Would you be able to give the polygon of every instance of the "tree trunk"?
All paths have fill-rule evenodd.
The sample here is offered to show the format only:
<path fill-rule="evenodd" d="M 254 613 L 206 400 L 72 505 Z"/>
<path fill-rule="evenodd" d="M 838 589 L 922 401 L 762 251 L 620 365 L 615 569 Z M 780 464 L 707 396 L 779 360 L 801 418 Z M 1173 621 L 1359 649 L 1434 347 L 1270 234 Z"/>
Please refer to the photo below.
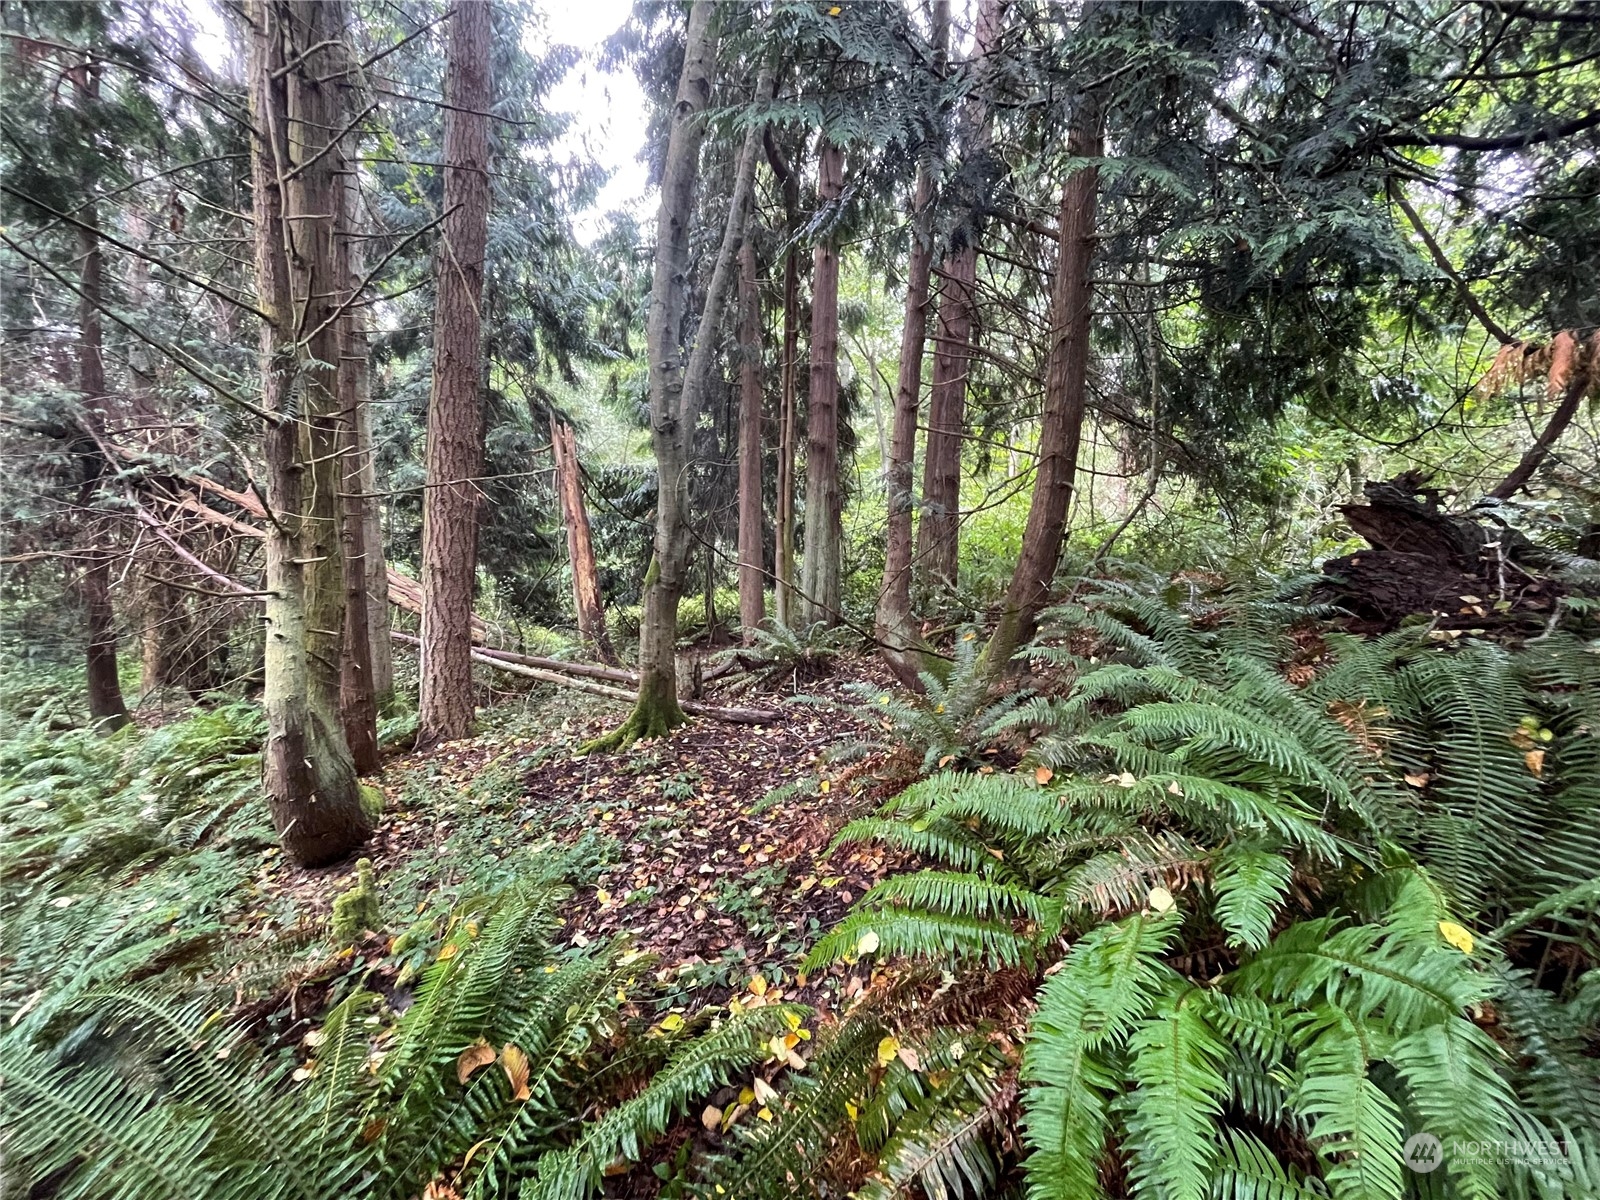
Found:
<path fill-rule="evenodd" d="M 491 14 L 487 0 L 458 0 L 450 20 L 451 33 L 446 83 L 444 237 L 438 252 L 433 378 L 427 429 L 422 578 L 424 592 L 418 746 L 423 748 L 470 734 L 474 713 L 470 636 L 477 544 L 477 491 L 483 453 L 481 321 L 480 315 L 490 195 L 488 113 L 492 100 L 490 80 Z"/>
<path fill-rule="evenodd" d="M 368 498 L 363 487 L 362 448 L 359 430 L 359 410 L 366 399 L 364 378 L 368 370 L 366 338 L 357 331 L 360 309 L 351 308 L 339 319 L 340 353 L 337 382 L 340 411 L 341 459 L 340 519 L 345 600 L 341 671 L 341 720 L 356 772 L 366 776 L 379 768 L 378 713 L 372 663 L 366 539 Z M 342 180 L 343 234 L 336 244 L 346 297 L 354 302 L 360 284 L 361 242 L 355 238 L 358 194 L 354 175 Z"/>
<path fill-rule="evenodd" d="M 887 663 L 904 682 L 915 680 L 917 672 L 914 650 L 915 634 L 911 611 L 913 476 L 924 345 L 926 338 L 933 235 L 932 171 L 926 163 L 918 169 L 914 201 L 911 250 L 890 449 L 886 469 L 888 528 L 883 582 L 878 604 L 875 634 Z"/>
<path fill-rule="evenodd" d="M 764 137 L 768 160 L 782 188 L 788 246 L 784 256 L 783 327 L 777 467 L 777 493 L 775 513 L 775 617 L 779 625 L 792 626 L 796 619 L 794 588 L 794 518 L 798 360 L 800 328 L 799 259 L 795 244 L 799 231 L 799 180 L 768 130 Z"/>
<path fill-rule="evenodd" d="M 740 307 L 740 372 L 738 523 L 740 621 L 745 645 L 754 641 L 754 632 L 765 619 L 763 558 L 762 427 L 763 388 L 761 376 L 762 356 L 758 266 L 753 238 L 747 234 L 741 245 L 739 293 Z"/>
<path fill-rule="evenodd" d="M 985 652 L 986 667 L 995 674 L 1006 669 L 1017 650 L 1032 640 L 1038 614 L 1046 604 L 1058 562 L 1073 491 L 1085 409 L 1092 309 L 1092 269 L 1099 167 L 1090 165 L 1076 169 L 1064 184 L 1059 220 L 1059 252 L 1052 297 L 1052 325 L 1036 476 L 1019 562 L 1003 603 L 1000 619 Z M 1102 115 L 1097 99 L 1090 93 L 1081 98 L 1068 130 L 1068 153 L 1075 158 L 1098 158 L 1102 152 Z"/>
<path fill-rule="evenodd" d="M 79 501 L 91 518 L 84 525 L 91 546 L 105 538 L 104 523 L 89 506 L 105 464 L 96 436 L 103 430 L 107 393 L 104 364 L 101 307 L 103 300 L 103 258 L 98 235 L 89 228 L 80 228 L 79 240 L 82 263 L 80 278 L 81 295 L 78 352 L 79 386 L 90 436 L 84 449 L 84 482 Z M 131 723 L 120 687 L 115 616 L 110 597 L 111 557 L 97 549 L 92 550 L 79 585 L 85 611 L 87 642 L 85 666 L 87 699 L 91 718 L 109 732 Z M 88 69 L 80 88 L 91 97 L 98 96 L 98 70 Z M 97 210 L 92 204 L 84 214 L 86 226 L 98 227 Z"/>
<path fill-rule="evenodd" d="M 830 236 L 814 247 L 806 473 L 806 503 L 802 568 L 801 607 L 806 624 L 836 624 L 839 615 L 842 537 L 842 511 L 838 456 L 838 288 L 839 256 Z M 843 151 L 825 140 L 819 154 L 817 197 L 819 208 L 836 201 L 843 192 Z"/>
<path fill-rule="evenodd" d="M 928 589 L 953 586 L 958 579 L 961 469 L 965 422 L 965 402 L 972 361 L 972 339 L 976 322 L 975 293 L 978 240 L 981 222 L 978 208 L 988 197 L 973 196 L 939 271 L 940 281 L 923 482 L 923 511 L 917 534 L 918 574 Z M 991 142 L 989 107 L 984 89 L 992 70 L 986 60 L 997 51 L 1008 0 L 981 0 L 974 37 L 975 84 L 964 105 L 961 118 L 962 154 L 969 163 L 988 155 Z"/>
<path fill-rule="evenodd" d="M 580 638 L 593 649 L 602 662 L 615 667 L 618 659 L 608 637 L 589 522 L 582 491 L 580 466 L 577 458 L 574 433 L 569 425 L 558 423 L 552 416 L 550 423 L 557 489 L 563 511 L 573 583 L 575 610 Z"/>
<path fill-rule="evenodd" d="M 338 268 L 335 239 L 342 209 L 339 174 L 350 168 L 330 139 L 345 124 L 338 75 L 349 58 L 340 40 L 346 15 L 342 3 L 313 0 L 252 0 L 248 12 L 253 29 L 250 80 L 255 241 L 259 303 L 268 316 L 262 327 L 262 403 L 270 417 L 264 438 L 268 511 L 264 709 L 269 723 L 263 769 L 269 806 L 287 856 L 305 866 L 339 860 L 361 843 L 370 831 L 339 717 L 344 594 L 338 494 L 343 478 L 338 397 L 332 368 L 340 353 L 337 309 L 346 284 Z"/>
<path fill-rule="evenodd" d="M 111 556 L 104 552 L 92 552 L 78 585 L 85 611 L 87 638 L 86 671 L 88 708 L 91 719 L 107 732 L 127 726 L 131 720 L 121 692 L 118 673 L 117 642 L 114 613 L 110 596 Z"/>
<path fill-rule="evenodd" d="M 387 711 L 394 702 L 394 686 L 388 568 L 385 555 L 381 503 L 378 492 L 370 400 L 371 366 L 366 307 L 354 309 L 351 330 L 352 358 L 359 362 L 356 372 L 355 434 L 357 485 L 363 497 L 362 532 L 364 583 L 373 696 L 379 713 Z"/>
<path fill-rule="evenodd" d="M 723 239 L 714 266 L 692 348 L 686 360 L 681 335 L 688 298 L 688 245 L 693 216 L 699 152 L 705 131 L 702 116 L 710 96 L 715 60 L 715 39 L 711 32 L 712 0 L 694 0 L 689 13 L 684 57 L 663 169 L 654 268 L 647 328 L 652 443 L 658 467 L 658 502 L 653 557 L 646 575 L 640 650 L 640 685 L 634 709 L 622 727 L 588 744 L 590 748 L 614 748 L 644 737 L 661 736 L 686 720 L 677 697 L 676 649 L 678 604 L 685 588 L 690 546 L 688 479 L 689 452 L 716 354 L 716 337 L 750 205 L 760 129 L 752 125 L 739 156 Z M 764 72 L 757 96 L 770 96 L 771 76 Z"/>

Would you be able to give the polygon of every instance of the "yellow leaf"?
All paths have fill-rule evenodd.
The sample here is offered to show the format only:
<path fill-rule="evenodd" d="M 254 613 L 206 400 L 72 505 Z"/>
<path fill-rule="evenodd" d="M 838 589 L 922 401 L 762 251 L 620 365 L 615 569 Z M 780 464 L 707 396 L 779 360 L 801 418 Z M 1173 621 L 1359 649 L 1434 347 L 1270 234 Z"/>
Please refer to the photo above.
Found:
<path fill-rule="evenodd" d="M 745 1010 L 745 1006 L 738 996 L 734 996 L 729 998 L 728 1005 L 730 1013 L 737 1015 L 742 1014 Z"/>
<path fill-rule="evenodd" d="M 530 1064 L 526 1054 L 514 1044 L 508 1042 L 502 1049 L 500 1057 L 501 1064 L 513 1089 L 513 1098 L 518 1101 L 525 1101 L 530 1098 L 529 1082 Z"/>
<path fill-rule="evenodd" d="M 768 984 L 763 975 L 758 974 L 750 979 L 748 986 L 749 991 L 758 996 L 764 996 L 768 990 Z"/>
<path fill-rule="evenodd" d="M 1034 772 L 1034 777 L 1037 783 L 1041 786 L 1047 785 L 1053 779 L 1053 772 L 1048 766 L 1038 766 Z"/>
<path fill-rule="evenodd" d="M 1438 926 L 1441 935 L 1447 943 L 1464 953 L 1470 955 L 1474 949 L 1475 943 L 1473 936 L 1469 930 L 1462 926 L 1453 922 L 1441 921 Z"/>
<path fill-rule="evenodd" d="M 455 943 L 448 943 L 440 949 L 439 956 L 439 960 L 447 960 L 455 956 L 459 950 L 459 945 Z"/>
<path fill-rule="evenodd" d="M 869 929 L 862 934 L 858 940 L 856 950 L 858 957 L 876 952 L 880 944 L 880 936 L 874 931 Z"/>
<path fill-rule="evenodd" d="M 610 904 L 612 898 L 608 891 L 604 889 L 596 889 L 596 898 L 602 906 Z"/>
<path fill-rule="evenodd" d="M 845 1103 L 845 1110 L 848 1117 L 851 1122 L 855 1122 L 859 1114 L 858 1106 L 853 1101 L 847 1100 Z"/>
<path fill-rule="evenodd" d="M 1175 901 L 1171 892 L 1164 887 L 1158 886 L 1151 889 L 1148 894 L 1147 901 L 1150 908 L 1158 914 L 1170 911 L 1175 907 Z"/>
<path fill-rule="evenodd" d="M 740 1093 L 738 1099 L 739 1104 L 743 1105 L 747 1105 L 753 1102 L 755 1098 L 755 1093 L 753 1089 L 749 1087 L 744 1087 Z"/>
<path fill-rule="evenodd" d="M 661 1021 L 661 1028 L 665 1031 L 670 1033 L 682 1029 L 685 1023 L 683 1016 L 676 1013 L 671 1013 Z"/>
<path fill-rule="evenodd" d="M 831 785 L 830 781 L 826 779 L 822 779 L 819 784 L 819 793 L 826 794 L 830 791 Z"/>
<path fill-rule="evenodd" d="M 973 641 L 976 637 L 976 632 L 970 631 L 963 635 L 962 640 L 965 641 Z"/>
<path fill-rule="evenodd" d="M 839 16 L 843 9 L 839 6 L 833 6 L 828 9 L 828 16 Z"/>
<path fill-rule="evenodd" d="M 466 1048 L 457 1059 L 458 1082 L 465 1084 L 475 1071 L 495 1061 L 496 1056 L 494 1050 L 484 1042 L 478 1042 Z"/>
<path fill-rule="evenodd" d="M 1542 777 L 1542 769 L 1546 754 L 1542 748 L 1526 751 L 1524 758 L 1526 764 L 1531 773 L 1538 777 Z"/>
<path fill-rule="evenodd" d="M 791 1010 L 784 1013 L 785 1020 L 791 1030 L 798 1031 L 802 1023 L 802 1019 L 798 1013 Z"/>
<path fill-rule="evenodd" d="M 757 1111 L 757 1116 L 760 1120 L 769 1122 L 773 1119 L 773 1115 L 769 1107 L 763 1107 Z"/>
<path fill-rule="evenodd" d="M 891 1061 L 895 1059 L 900 1048 L 900 1043 L 892 1034 L 883 1038 L 880 1042 L 877 1049 L 877 1059 L 880 1067 L 886 1067 Z"/>

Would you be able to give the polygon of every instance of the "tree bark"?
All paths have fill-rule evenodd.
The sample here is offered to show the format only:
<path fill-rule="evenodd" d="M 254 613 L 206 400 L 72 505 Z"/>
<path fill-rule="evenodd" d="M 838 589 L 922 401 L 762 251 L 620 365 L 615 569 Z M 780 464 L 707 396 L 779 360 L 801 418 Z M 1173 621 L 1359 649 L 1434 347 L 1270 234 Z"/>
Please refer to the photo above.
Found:
<path fill-rule="evenodd" d="M 357 414 L 362 401 L 359 378 L 367 369 L 364 338 L 358 343 L 354 330 L 355 310 L 347 311 L 339 321 L 340 356 L 337 383 L 340 418 L 341 483 L 339 500 L 342 573 L 345 597 L 341 668 L 340 713 L 345 736 L 357 774 L 368 775 L 378 770 L 377 703 L 374 685 L 367 595 L 366 498 L 362 484 L 361 453 Z M 353 299 L 359 279 L 354 270 L 352 242 L 346 238 L 339 248 L 346 297 Z M 347 218 L 352 214 L 353 180 L 346 180 L 343 189 Z"/>
<path fill-rule="evenodd" d="M 794 588 L 794 509 L 796 457 L 796 419 L 800 321 L 799 282 L 799 257 L 795 245 L 799 230 L 799 180 L 768 130 L 763 136 L 768 160 L 782 188 L 788 246 L 785 252 L 783 294 L 783 339 L 781 369 L 775 529 L 774 603 L 776 621 L 782 626 L 792 626 L 796 618 Z"/>
<path fill-rule="evenodd" d="M 886 475 L 888 525 L 884 577 L 877 609 L 875 634 L 886 662 L 904 682 L 916 679 L 915 631 L 911 611 L 913 478 L 923 356 L 926 337 L 933 234 L 932 171 L 926 163 L 918 170 L 913 210 L 912 237 L 897 386 Z"/>
<path fill-rule="evenodd" d="M 976 322 L 975 294 L 980 197 L 975 197 L 941 266 L 933 371 L 929 402 L 928 430 L 924 460 L 923 511 L 917 534 L 919 575 L 928 589 L 953 586 L 958 578 L 961 470 L 966 395 L 972 360 L 972 338 Z M 975 85 L 962 110 L 962 154 L 969 162 L 987 154 L 991 143 L 989 108 L 984 90 L 986 77 L 992 73 L 987 61 L 996 51 L 1003 26 L 1008 0 L 981 0 L 974 37 Z"/>
<path fill-rule="evenodd" d="M 685 50 L 662 175 L 654 269 L 647 328 L 652 443 L 659 476 L 654 552 L 645 579 L 638 694 L 633 711 L 620 728 L 588 744 L 590 748 L 615 748 L 641 738 L 661 736 L 686 720 L 677 696 L 676 646 L 678 605 L 685 588 L 689 556 L 689 454 L 716 351 L 716 338 L 749 210 L 760 128 L 751 126 L 739 155 L 724 235 L 714 265 L 692 348 L 686 355 L 681 336 L 690 285 L 688 255 L 700 147 L 705 134 L 703 114 L 710 97 L 716 50 L 711 0 L 694 0 L 689 12 Z M 756 91 L 760 97 L 770 95 L 771 77 L 765 71 Z"/>
<path fill-rule="evenodd" d="M 263 770 L 269 806 L 286 854 L 300 865 L 320 865 L 346 856 L 370 833 L 339 716 L 344 595 L 338 495 L 343 477 L 338 397 L 331 367 L 340 355 L 337 307 L 345 282 L 338 270 L 335 241 L 341 203 L 339 173 L 349 168 L 330 139 L 345 123 L 336 73 L 343 65 L 344 5 L 316 0 L 252 0 L 247 10 L 252 28 L 250 79 L 255 240 L 259 303 L 269 319 L 262 324 L 262 406 L 270 415 L 264 439 L 268 512 L 264 707 L 268 724 Z"/>
<path fill-rule="evenodd" d="M 378 492 L 370 400 L 371 366 L 366 308 L 357 308 L 352 316 L 352 356 L 361 362 L 356 377 L 355 434 L 359 489 L 363 497 L 364 593 L 368 610 L 367 623 L 370 652 L 372 689 L 379 712 L 387 711 L 394 702 L 394 687 L 388 566 L 385 557 L 381 504 Z"/>
<path fill-rule="evenodd" d="M 839 618 L 842 535 L 842 503 L 838 458 L 838 291 L 839 255 L 830 235 L 814 247 L 808 409 L 804 544 L 802 564 L 801 607 L 806 624 L 836 624 Z M 819 208 L 836 201 L 843 192 L 843 150 L 826 139 L 819 153 L 817 197 Z"/>
<path fill-rule="evenodd" d="M 763 570 L 762 411 L 763 405 L 761 323 L 758 266 L 754 241 L 747 231 L 740 248 L 739 313 L 740 371 L 738 522 L 740 620 L 745 644 L 753 643 L 755 631 L 765 619 L 765 579 Z"/>
<path fill-rule="evenodd" d="M 91 514 L 86 524 L 87 541 L 93 546 L 102 540 L 103 521 L 94 515 L 90 503 L 106 464 L 99 443 L 107 401 L 102 318 L 104 284 L 97 209 L 91 204 L 77 232 L 81 257 L 78 357 L 79 386 L 86 422 L 80 507 Z M 110 594 L 111 558 L 97 549 L 91 553 L 78 586 L 86 617 L 86 690 L 90 718 L 107 732 L 122 728 L 131 721 L 120 687 L 115 616 Z M 91 102 L 99 98 L 99 68 L 90 64 L 76 82 L 81 98 Z"/>
<path fill-rule="evenodd" d="M 583 497 L 580 466 L 577 458 L 574 433 L 571 427 L 552 418 L 550 422 L 557 488 L 563 512 L 573 584 L 575 610 L 580 638 L 591 647 L 603 663 L 616 666 L 618 659 L 608 637 L 589 520 Z"/>
<path fill-rule="evenodd" d="M 1058 562 L 1072 496 L 1086 405 L 1086 386 L 1092 311 L 1092 271 L 1098 185 L 1098 166 L 1090 165 L 1075 169 L 1064 185 L 1060 209 L 1058 264 L 1052 292 L 1052 323 L 1037 471 L 1019 562 L 1004 600 L 1000 619 L 985 652 L 986 669 L 996 674 L 1006 669 L 1017 650 L 1032 639 L 1038 615 L 1047 602 Z M 1098 158 L 1102 152 L 1102 112 L 1092 92 L 1082 97 L 1069 125 L 1068 152 L 1074 158 Z"/>
<path fill-rule="evenodd" d="M 481 322 L 480 314 L 490 198 L 488 111 L 492 102 L 490 74 L 491 14 L 487 0 L 458 0 L 452 14 L 446 83 L 444 227 L 437 259 L 437 303 L 433 338 L 434 367 L 427 428 L 422 578 L 424 592 L 418 744 L 420 749 L 470 734 L 474 715 L 471 657 L 471 622 L 477 547 L 477 489 L 483 454 Z"/>
<path fill-rule="evenodd" d="M 1600 384 L 1600 330 L 1591 335 L 1585 352 L 1574 356 L 1583 360 L 1574 362 L 1561 403 L 1553 413 L 1543 432 L 1524 454 L 1514 469 L 1488 495 L 1503 500 L 1511 498 L 1528 482 L 1575 417 L 1586 393 Z M 1557 337 L 1572 337 L 1570 333 L 1564 332 Z"/>

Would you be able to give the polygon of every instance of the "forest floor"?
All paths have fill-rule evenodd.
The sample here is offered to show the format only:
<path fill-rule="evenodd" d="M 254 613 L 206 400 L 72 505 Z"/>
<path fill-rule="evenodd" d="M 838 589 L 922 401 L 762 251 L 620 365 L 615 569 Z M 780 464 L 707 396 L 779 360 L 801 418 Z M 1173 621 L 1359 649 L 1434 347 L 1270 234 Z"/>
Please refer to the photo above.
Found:
<path fill-rule="evenodd" d="M 574 888 L 557 945 L 580 947 L 617 936 L 658 959 L 659 1006 L 691 1010 L 749 992 L 809 1004 L 824 1019 L 872 983 L 841 965 L 812 980 L 797 972 L 809 946 L 878 880 L 904 867 L 903 857 L 880 846 L 849 846 L 828 854 L 833 837 L 848 820 L 869 813 L 908 782 L 885 747 L 839 762 L 834 755 L 863 736 L 848 682 L 886 683 L 877 661 L 859 658 L 795 695 L 744 694 L 736 702 L 773 707 L 784 719 L 771 725 L 734 725 L 698 718 L 666 738 L 636 744 L 624 752 L 581 754 L 580 745 L 626 717 L 622 705 L 549 687 L 489 708 L 480 736 L 388 759 L 378 780 L 387 803 L 369 848 L 386 928 L 356 948 L 375 987 L 400 973 L 394 940 L 414 918 L 482 889 L 532 855 L 565 854 Z M 256 881 L 264 904 L 288 900 L 303 922 L 318 922 L 356 881 L 353 862 L 314 872 L 292 868 L 269 855 Z M 317 976 L 325 980 L 358 964 L 329 962 Z"/>

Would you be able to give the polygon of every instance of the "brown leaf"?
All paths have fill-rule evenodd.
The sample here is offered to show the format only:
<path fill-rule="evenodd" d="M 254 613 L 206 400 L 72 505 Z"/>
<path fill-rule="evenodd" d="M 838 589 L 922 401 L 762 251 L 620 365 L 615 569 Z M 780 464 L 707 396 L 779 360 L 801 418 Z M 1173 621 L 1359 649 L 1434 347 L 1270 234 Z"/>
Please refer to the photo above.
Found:
<path fill-rule="evenodd" d="M 1547 378 L 1547 396 L 1553 398 L 1561 394 L 1569 384 L 1576 367 L 1578 344 L 1571 331 L 1563 330 L 1555 336 L 1551 344 L 1549 354 L 1550 361 Z"/>
<path fill-rule="evenodd" d="M 496 1053 L 487 1043 L 480 1041 L 466 1048 L 457 1059 L 458 1082 L 465 1084 L 475 1071 L 495 1061 Z"/>
<path fill-rule="evenodd" d="M 507 1043 L 502 1049 L 500 1057 L 501 1064 L 513 1089 L 513 1098 L 518 1101 L 525 1101 L 530 1098 L 531 1093 L 528 1085 L 530 1070 L 530 1063 L 525 1053 L 513 1043 Z"/>
<path fill-rule="evenodd" d="M 1534 749 L 1525 753 L 1524 758 L 1526 764 L 1531 773 L 1542 778 L 1542 770 L 1546 752 L 1542 749 Z"/>
<path fill-rule="evenodd" d="M 1404 775 L 1405 782 L 1411 786 L 1417 788 L 1422 788 L 1426 786 L 1430 779 L 1430 775 L 1426 772 L 1417 772 Z"/>
<path fill-rule="evenodd" d="M 1034 777 L 1037 783 L 1041 786 L 1047 785 L 1053 779 L 1053 772 L 1048 766 L 1038 766 L 1034 772 Z"/>

